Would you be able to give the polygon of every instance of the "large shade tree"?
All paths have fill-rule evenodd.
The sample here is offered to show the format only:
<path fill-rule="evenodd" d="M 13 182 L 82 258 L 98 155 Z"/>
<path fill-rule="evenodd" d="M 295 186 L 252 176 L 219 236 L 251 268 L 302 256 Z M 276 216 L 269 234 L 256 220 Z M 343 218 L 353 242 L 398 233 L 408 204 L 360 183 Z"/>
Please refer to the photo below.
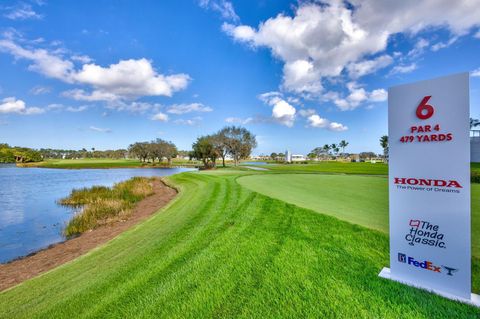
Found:
<path fill-rule="evenodd" d="M 144 162 L 149 158 L 150 154 L 149 155 L 150 151 L 149 143 L 147 142 L 137 142 L 135 143 L 130 145 L 128 149 L 128 150 L 131 155 L 131 156 L 136 157 L 142 161 L 143 162 Z"/>
<path fill-rule="evenodd" d="M 213 141 L 214 139 L 212 135 L 208 135 L 199 137 L 192 146 L 192 150 L 189 157 L 201 160 L 206 168 L 216 167 L 216 160 L 219 156 L 218 150 L 215 147 Z"/>
<path fill-rule="evenodd" d="M 256 137 L 249 131 L 246 128 L 234 126 L 227 126 L 221 130 L 225 137 L 225 144 L 229 154 L 231 154 L 234 160 L 234 165 L 237 166 L 240 160 L 244 159 L 249 157 L 253 149 L 257 147 Z"/>
<path fill-rule="evenodd" d="M 228 137 L 227 137 L 225 128 L 219 131 L 211 136 L 211 141 L 213 145 L 216 150 L 219 157 L 222 158 L 222 166 L 225 167 L 225 159 L 229 152 L 228 145 Z"/>

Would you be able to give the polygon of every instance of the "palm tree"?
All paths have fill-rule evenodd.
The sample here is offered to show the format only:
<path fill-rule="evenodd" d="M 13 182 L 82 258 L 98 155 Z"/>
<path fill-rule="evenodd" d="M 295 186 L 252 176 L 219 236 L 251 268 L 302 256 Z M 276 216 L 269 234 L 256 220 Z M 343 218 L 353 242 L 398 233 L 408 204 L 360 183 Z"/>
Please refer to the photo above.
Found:
<path fill-rule="evenodd" d="M 345 153 L 345 148 L 350 144 L 347 141 L 343 140 L 339 143 L 339 145 L 342 149 L 342 153 Z"/>
<path fill-rule="evenodd" d="M 480 120 L 472 118 L 470 118 L 470 129 L 471 129 L 480 125 Z"/>
<path fill-rule="evenodd" d="M 332 144 L 331 143 L 330 148 L 332 151 L 332 153 L 333 151 L 335 155 L 335 149 L 337 149 L 338 148 L 336 144 Z"/>
<path fill-rule="evenodd" d="M 331 148 L 330 149 L 330 145 L 326 144 L 323 146 L 323 150 L 328 154 Z"/>
<path fill-rule="evenodd" d="M 387 158 L 388 158 L 388 137 L 389 136 L 385 135 L 380 138 L 380 144 L 383 149 L 384 157 Z"/>

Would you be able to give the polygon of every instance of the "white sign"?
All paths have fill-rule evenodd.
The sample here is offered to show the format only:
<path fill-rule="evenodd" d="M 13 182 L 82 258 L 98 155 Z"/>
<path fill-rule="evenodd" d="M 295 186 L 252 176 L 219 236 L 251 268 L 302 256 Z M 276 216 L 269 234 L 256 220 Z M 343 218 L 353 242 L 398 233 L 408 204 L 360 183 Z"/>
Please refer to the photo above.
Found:
<path fill-rule="evenodd" d="M 390 268 L 389 277 L 394 280 L 430 290 L 451 298 L 472 302 L 471 285 L 470 177 L 469 106 L 469 73 L 464 73 L 440 78 L 389 88 L 389 200 L 390 222 Z"/>

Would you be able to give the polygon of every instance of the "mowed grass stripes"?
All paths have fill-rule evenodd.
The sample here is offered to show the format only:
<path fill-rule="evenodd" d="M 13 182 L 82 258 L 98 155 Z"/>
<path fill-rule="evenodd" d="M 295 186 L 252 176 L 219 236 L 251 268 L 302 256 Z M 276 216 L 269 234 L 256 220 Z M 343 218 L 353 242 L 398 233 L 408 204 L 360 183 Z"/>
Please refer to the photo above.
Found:
<path fill-rule="evenodd" d="M 107 244 L 72 262 L 0 294 L 0 318 L 132 318 L 189 318 L 212 317 L 276 318 L 284 317 L 369 318 L 420 318 L 445 317 L 478 318 L 480 312 L 472 307 L 456 303 L 428 293 L 378 278 L 379 269 L 388 264 L 388 239 L 385 234 L 345 222 L 253 192 L 239 185 L 235 180 L 239 173 L 226 171 L 222 174 L 187 173 L 171 177 L 170 181 L 182 190 L 176 200 L 153 217 L 123 234 Z"/>

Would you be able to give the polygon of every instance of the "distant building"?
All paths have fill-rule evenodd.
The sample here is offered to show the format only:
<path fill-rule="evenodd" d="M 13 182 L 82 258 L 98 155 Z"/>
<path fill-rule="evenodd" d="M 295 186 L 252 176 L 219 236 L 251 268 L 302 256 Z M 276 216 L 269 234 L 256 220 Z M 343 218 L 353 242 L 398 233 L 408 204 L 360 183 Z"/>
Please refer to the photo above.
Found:
<path fill-rule="evenodd" d="M 285 162 L 289 162 L 288 163 L 292 162 L 292 153 L 288 150 L 286 150 L 285 155 Z"/>
<path fill-rule="evenodd" d="M 292 163 L 290 162 L 295 162 L 306 161 L 306 157 L 304 155 L 298 154 L 293 154 L 288 150 L 286 150 L 285 155 L 285 162 Z"/>
<path fill-rule="evenodd" d="M 470 143 L 470 154 L 471 162 L 480 162 L 480 130 L 471 130 Z"/>
<path fill-rule="evenodd" d="M 291 157 L 291 161 L 294 162 L 302 161 L 306 161 L 306 159 L 304 155 L 298 154 L 292 154 Z"/>

